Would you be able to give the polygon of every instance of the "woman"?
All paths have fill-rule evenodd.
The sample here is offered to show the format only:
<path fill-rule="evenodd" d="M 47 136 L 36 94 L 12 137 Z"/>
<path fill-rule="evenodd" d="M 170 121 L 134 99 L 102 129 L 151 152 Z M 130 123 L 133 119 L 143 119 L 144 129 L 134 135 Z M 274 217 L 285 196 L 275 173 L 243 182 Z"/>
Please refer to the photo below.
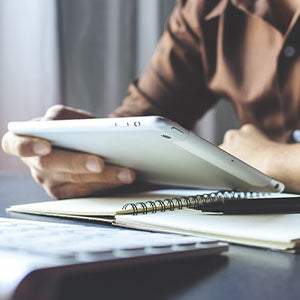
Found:
<path fill-rule="evenodd" d="M 245 125 L 239 130 L 230 130 L 225 134 L 223 143 L 220 147 L 238 157 L 267 174 L 285 183 L 288 190 L 300 193 L 300 160 L 299 163 L 300 144 L 291 143 L 293 131 L 300 127 L 300 43 L 299 39 L 300 27 L 300 0 L 180 0 L 171 16 L 155 53 L 141 78 L 129 86 L 128 95 L 121 106 L 109 116 L 162 115 L 180 123 L 187 128 L 192 128 L 195 121 L 216 104 L 219 98 L 224 97 L 233 103 L 241 123 Z M 28 165 L 35 180 L 40 183 L 51 196 L 58 198 L 74 197 L 91 194 L 104 189 L 132 183 L 136 177 L 133 170 L 105 165 L 100 156 L 52 149 L 48 142 L 36 139 L 15 136 L 7 132 L 3 139 L 2 145 L 5 152 L 18 156 Z M 90 118 L 92 114 L 61 106 L 53 106 L 42 119 Z"/>

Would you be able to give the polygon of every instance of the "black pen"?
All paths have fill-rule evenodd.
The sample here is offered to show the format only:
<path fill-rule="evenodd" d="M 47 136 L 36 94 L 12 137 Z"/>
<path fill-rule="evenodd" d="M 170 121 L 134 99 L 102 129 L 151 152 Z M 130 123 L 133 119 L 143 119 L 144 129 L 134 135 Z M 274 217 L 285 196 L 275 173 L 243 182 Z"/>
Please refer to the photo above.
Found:
<path fill-rule="evenodd" d="M 210 212 L 228 214 L 260 214 L 283 213 L 293 213 L 300 212 L 300 194 L 299 197 L 285 198 L 286 197 L 278 198 L 266 198 L 244 199 L 217 199 L 216 201 L 212 201 L 208 203 L 203 203 L 195 208 L 204 212 Z"/>

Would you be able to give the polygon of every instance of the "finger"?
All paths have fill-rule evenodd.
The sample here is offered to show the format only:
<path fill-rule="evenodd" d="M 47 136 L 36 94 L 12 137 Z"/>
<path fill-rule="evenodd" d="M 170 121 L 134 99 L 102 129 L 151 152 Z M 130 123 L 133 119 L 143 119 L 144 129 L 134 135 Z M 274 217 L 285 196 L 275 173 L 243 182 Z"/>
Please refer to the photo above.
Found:
<path fill-rule="evenodd" d="M 135 179 L 135 171 L 125 168 L 113 166 L 106 165 L 104 169 L 101 173 L 93 173 L 87 174 L 81 173 L 56 173 L 55 180 L 60 182 L 83 183 L 92 183 L 115 184 L 128 184 L 132 183 Z"/>
<path fill-rule="evenodd" d="M 255 131 L 259 131 L 258 130 L 254 125 L 250 123 L 247 123 L 243 125 L 240 129 L 241 131 L 246 133 Z"/>
<path fill-rule="evenodd" d="M 37 117 L 30 120 L 31 121 L 37 121 L 38 122 L 42 120 L 42 117 Z"/>
<path fill-rule="evenodd" d="M 41 157 L 34 157 L 23 160 L 26 164 L 38 170 L 45 172 L 70 173 L 74 174 L 91 173 L 100 173 L 104 168 L 104 162 L 102 158 L 98 156 L 90 154 L 72 151 L 66 150 L 60 150 L 54 148 L 49 155 Z"/>
<path fill-rule="evenodd" d="M 224 144 L 228 143 L 232 143 L 237 137 L 239 133 L 239 130 L 233 129 L 229 129 L 231 130 L 227 130 L 224 135 L 223 142 Z"/>
<path fill-rule="evenodd" d="M 51 106 L 47 111 L 45 115 L 42 119 L 43 120 L 54 120 L 73 119 L 80 119 L 91 118 L 95 118 L 95 116 L 90 113 L 83 110 L 81 110 L 61 105 L 57 105 Z"/>
<path fill-rule="evenodd" d="M 49 187 L 45 187 L 46 192 L 52 197 L 58 199 L 74 198 L 74 197 L 78 198 L 79 197 L 88 196 L 102 190 L 113 189 L 118 187 L 122 185 L 120 184 L 109 184 L 111 185 L 98 183 L 85 184 L 65 183 L 60 185 Z"/>
<path fill-rule="evenodd" d="M 49 154 L 51 151 L 51 144 L 47 141 L 41 139 L 30 137 L 21 136 L 15 135 L 11 132 L 7 132 L 4 136 L 2 140 L 2 147 L 5 152 L 9 154 L 14 155 L 21 157 L 43 156 Z"/>

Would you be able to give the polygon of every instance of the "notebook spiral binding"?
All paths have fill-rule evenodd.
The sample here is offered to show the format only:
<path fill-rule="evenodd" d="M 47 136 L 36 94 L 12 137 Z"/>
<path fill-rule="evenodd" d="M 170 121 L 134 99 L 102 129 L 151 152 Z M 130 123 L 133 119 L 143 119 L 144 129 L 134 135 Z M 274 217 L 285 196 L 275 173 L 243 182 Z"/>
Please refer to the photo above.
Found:
<path fill-rule="evenodd" d="M 187 196 L 168 198 L 161 200 L 153 200 L 141 202 L 133 202 L 127 203 L 121 208 L 124 210 L 131 209 L 133 215 L 141 214 L 146 214 L 150 212 L 155 213 L 159 211 L 163 212 L 167 210 L 173 211 L 175 208 L 178 209 L 187 208 L 200 209 L 209 205 L 213 205 L 215 203 L 229 199 L 249 199 L 263 196 L 265 193 L 248 192 L 226 191 L 220 191 L 206 194 L 202 194 L 191 196 Z"/>

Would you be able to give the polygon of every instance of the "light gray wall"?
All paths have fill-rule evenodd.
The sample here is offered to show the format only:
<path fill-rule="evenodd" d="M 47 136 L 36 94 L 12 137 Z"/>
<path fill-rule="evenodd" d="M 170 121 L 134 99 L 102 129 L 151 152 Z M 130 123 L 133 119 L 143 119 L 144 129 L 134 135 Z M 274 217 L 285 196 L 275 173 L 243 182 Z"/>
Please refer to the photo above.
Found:
<path fill-rule="evenodd" d="M 137 4 L 137 0 L 91 0 L 87 1 L 77 0 L 59 0 L 60 24 L 59 23 L 60 32 L 60 39 L 63 97 L 64 104 L 76 107 L 90 111 L 101 117 L 106 116 L 113 108 L 117 107 L 126 92 L 128 84 L 135 74 L 136 49 L 135 38 L 136 34 Z"/>
<path fill-rule="evenodd" d="M 119 105 L 126 95 L 128 84 L 140 75 L 153 53 L 164 26 L 165 20 L 175 5 L 175 0 L 91 0 L 87 1 L 77 0 L 59 0 L 60 38 L 63 103 L 93 112 L 100 117 L 104 117 Z"/>
<path fill-rule="evenodd" d="M 26 120 L 43 115 L 49 106 L 59 102 L 60 98 L 59 89 L 58 57 L 57 46 L 56 15 L 56 3 L 52 0 L 0 0 L 0 116 L 0 138 L 6 131 L 8 121 Z M 19 160 L 4 154 L 0 149 L 0 169 L 26 169 Z"/>

